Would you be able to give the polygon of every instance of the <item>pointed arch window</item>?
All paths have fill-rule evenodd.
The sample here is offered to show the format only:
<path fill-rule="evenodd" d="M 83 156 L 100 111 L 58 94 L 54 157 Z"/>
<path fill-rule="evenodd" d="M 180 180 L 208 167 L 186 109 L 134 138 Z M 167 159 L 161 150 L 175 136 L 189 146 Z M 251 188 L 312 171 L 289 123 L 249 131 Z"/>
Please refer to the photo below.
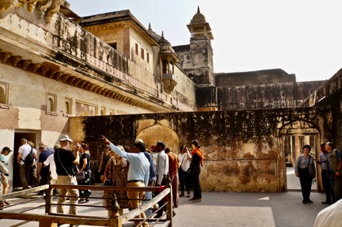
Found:
<path fill-rule="evenodd" d="M 47 97 L 46 110 L 49 112 L 56 112 L 57 106 L 57 95 L 53 94 L 48 94 Z"/>

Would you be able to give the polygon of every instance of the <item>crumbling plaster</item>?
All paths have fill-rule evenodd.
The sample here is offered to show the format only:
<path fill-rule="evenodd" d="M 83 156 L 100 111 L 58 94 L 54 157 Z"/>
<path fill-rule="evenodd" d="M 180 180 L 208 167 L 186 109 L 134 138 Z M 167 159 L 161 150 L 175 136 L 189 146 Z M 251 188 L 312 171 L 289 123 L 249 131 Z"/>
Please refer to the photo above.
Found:
<path fill-rule="evenodd" d="M 204 190 L 215 191 L 260 191 L 277 192 L 285 190 L 286 186 L 285 152 L 281 146 L 279 133 L 281 128 L 302 120 L 310 122 L 310 127 L 316 127 L 318 131 L 328 130 L 330 126 L 328 118 L 329 109 L 318 109 L 304 108 L 295 110 L 291 109 L 257 110 L 249 111 L 227 111 L 205 112 L 153 114 L 115 116 L 83 118 L 70 118 L 71 122 L 83 123 L 77 127 L 70 128 L 70 136 L 80 134 L 79 128 L 83 128 L 82 132 L 84 141 L 93 145 L 92 156 L 95 161 L 99 159 L 101 140 L 101 135 L 105 135 L 116 144 L 133 145 L 134 138 L 138 138 L 145 129 L 144 137 L 148 147 L 158 141 L 165 138 L 163 133 L 171 130 L 170 136 L 167 140 L 172 142 L 165 145 L 172 147 L 173 152 L 178 153 L 178 147 L 182 144 L 189 146 L 193 139 L 199 139 L 204 153 L 205 163 L 200 176 Z M 176 137 L 171 134 L 177 135 L 177 139 L 169 139 Z M 321 121 L 327 122 L 322 125 Z M 76 132 L 73 128 L 78 128 Z"/>

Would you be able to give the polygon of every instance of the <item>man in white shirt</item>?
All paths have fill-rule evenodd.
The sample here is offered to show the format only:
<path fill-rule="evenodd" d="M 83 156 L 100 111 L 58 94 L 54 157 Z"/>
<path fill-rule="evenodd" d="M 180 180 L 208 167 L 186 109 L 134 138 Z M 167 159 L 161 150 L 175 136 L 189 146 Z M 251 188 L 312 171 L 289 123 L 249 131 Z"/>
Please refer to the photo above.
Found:
<path fill-rule="evenodd" d="M 191 159 L 191 155 L 186 146 L 184 145 L 183 144 L 180 148 L 180 154 L 178 155 L 179 161 L 180 162 L 179 165 L 180 166 L 178 170 L 180 187 L 181 193 L 179 196 L 181 197 L 185 196 L 184 194 L 184 190 L 186 186 L 187 192 L 187 197 L 190 197 L 190 187 L 187 182 L 186 182 L 188 178 L 188 174 L 187 172 L 190 166 Z"/>
<path fill-rule="evenodd" d="M 51 177 L 50 184 L 57 184 L 57 178 L 56 165 L 54 159 L 54 154 L 52 154 L 43 162 L 44 166 L 49 166 L 50 174 Z M 56 189 L 53 189 L 53 195 L 57 195 L 58 193 Z"/>
<path fill-rule="evenodd" d="M 167 182 L 169 169 L 169 159 L 167 155 L 164 150 L 165 149 L 165 145 L 164 142 L 160 141 L 158 141 L 155 147 L 156 152 L 158 152 L 156 170 L 156 175 L 157 177 L 156 186 L 165 185 L 170 182 Z M 165 206 L 164 209 L 159 210 L 156 215 L 155 218 L 158 218 L 162 216 L 165 209 Z M 159 206 L 160 207 L 164 205 L 164 203 L 162 200 L 158 202 Z"/>
<path fill-rule="evenodd" d="M 158 141 L 155 148 L 158 153 L 156 170 L 157 180 L 156 184 L 157 186 L 164 185 L 166 183 L 164 178 L 166 178 L 169 170 L 169 160 L 167 155 L 164 150 L 165 149 L 165 145 L 164 142 L 160 141 Z M 163 181 L 164 179 L 164 183 Z"/>
<path fill-rule="evenodd" d="M 18 152 L 17 161 L 20 166 L 20 178 L 22 183 L 23 189 L 27 189 L 32 187 L 29 186 L 29 178 L 32 170 L 32 166 L 28 165 L 25 165 L 24 161 L 29 153 L 32 151 L 33 156 L 37 161 L 37 153 L 36 149 L 35 149 L 29 145 L 27 140 L 24 138 L 20 139 L 21 145 L 19 148 Z"/>
<path fill-rule="evenodd" d="M 44 162 L 44 166 L 49 166 L 51 179 L 51 184 L 56 184 L 57 182 L 57 178 L 56 165 L 54 159 L 54 154 L 51 154 Z"/>

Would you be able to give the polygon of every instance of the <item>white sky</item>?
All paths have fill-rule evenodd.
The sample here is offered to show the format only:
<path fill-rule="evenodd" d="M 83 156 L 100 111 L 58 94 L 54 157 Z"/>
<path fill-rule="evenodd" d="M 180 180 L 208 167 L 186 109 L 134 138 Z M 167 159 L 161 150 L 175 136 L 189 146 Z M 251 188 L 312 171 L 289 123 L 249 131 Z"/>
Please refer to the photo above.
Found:
<path fill-rule="evenodd" d="M 214 72 L 229 72 L 248 71 L 277 68 L 281 68 L 287 72 L 296 74 L 297 81 L 324 80 L 333 76 L 342 66 L 342 0 L 336 0 L 206 0 L 67 0 L 71 5 L 71 9 L 80 16 L 86 16 L 103 13 L 127 9 L 147 28 L 149 21 L 154 31 L 160 34 L 163 30 L 165 38 L 169 40 L 173 46 L 189 44 L 190 34 L 186 26 L 196 13 L 198 5 L 202 14 L 206 17 L 206 21 L 210 24 L 214 37 L 212 44 L 214 52 Z"/>

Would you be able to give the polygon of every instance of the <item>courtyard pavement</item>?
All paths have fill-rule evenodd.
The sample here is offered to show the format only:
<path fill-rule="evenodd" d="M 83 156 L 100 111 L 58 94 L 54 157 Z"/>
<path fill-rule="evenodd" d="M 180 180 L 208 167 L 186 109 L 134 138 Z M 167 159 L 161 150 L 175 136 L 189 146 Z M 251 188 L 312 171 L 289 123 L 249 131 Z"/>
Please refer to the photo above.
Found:
<path fill-rule="evenodd" d="M 224 227 L 228 226 L 235 227 L 294 227 L 312 227 L 318 212 L 328 206 L 320 203 L 325 199 L 324 193 L 312 192 L 311 199 L 315 203 L 309 204 L 303 204 L 302 199 L 301 192 L 297 190 L 298 186 L 298 178 L 289 175 L 288 180 L 288 187 L 290 184 L 293 190 L 287 192 L 277 193 L 244 193 L 222 192 L 203 192 L 202 202 L 198 203 L 193 203 L 184 197 L 180 198 L 180 203 L 179 207 L 175 209 L 176 215 L 173 219 L 173 227 Z M 21 203 L 23 204 L 3 209 L 6 211 L 21 212 L 32 207 L 42 206 L 39 208 L 29 211 L 29 213 L 44 214 L 44 199 L 41 197 L 31 203 L 25 203 L 26 199 L 16 199 L 12 201 L 15 203 Z M 78 207 L 79 215 L 88 215 L 102 217 L 106 216 L 106 210 L 92 207 Z M 31 227 L 38 227 L 38 222 L 27 222 L 12 220 L 0 220 L 0 227 L 14 226 Z M 91 200 L 88 205 L 101 205 L 103 201 L 97 200 Z M 93 192 L 93 196 L 100 197 L 103 195 L 99 192 Z M 124 225 L 127 227 L 132 226 L 132 223 Z M 292 173 L 291 169 L 288 174 Z M 69 225 L 61 225 L 66 227 Z M 83 225 L 79 227 L 87 227 Z"/>

